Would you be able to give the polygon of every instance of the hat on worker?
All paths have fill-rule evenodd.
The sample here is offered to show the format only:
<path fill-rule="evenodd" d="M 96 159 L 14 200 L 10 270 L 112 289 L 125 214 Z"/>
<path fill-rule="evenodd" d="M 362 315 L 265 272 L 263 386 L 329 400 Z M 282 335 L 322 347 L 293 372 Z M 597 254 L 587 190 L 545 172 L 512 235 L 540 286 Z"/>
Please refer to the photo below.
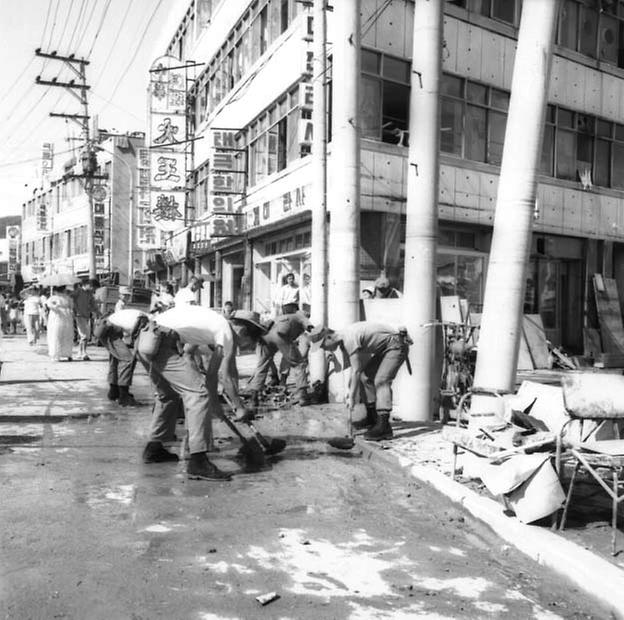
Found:
<path fill-rule="evenodd" d="M 327 328 L 321 326 L 317 326 L 308 332 L 308 336 L 309 340 L 313 343 L 321 343 L 324 339 L 328 332 Z"/>
<path fill-rule="evenodd" d="M 266 326 L 262 324 L 259 313 L 254 311 L 240 310 L 235 310 L 230 314 L 229 320 L 233 321 L 237 321 L 250 324 L 255 327 L 260 329 L 264 334 L 267 330 Z"/>
<path fill-rule="evenodd" d="M 375 288 L 381 289 L 385 289 L 389 287 L 390 283 L 387 277 L 385 276 L 380 276 L 375 282 L 374 284 Z"/>

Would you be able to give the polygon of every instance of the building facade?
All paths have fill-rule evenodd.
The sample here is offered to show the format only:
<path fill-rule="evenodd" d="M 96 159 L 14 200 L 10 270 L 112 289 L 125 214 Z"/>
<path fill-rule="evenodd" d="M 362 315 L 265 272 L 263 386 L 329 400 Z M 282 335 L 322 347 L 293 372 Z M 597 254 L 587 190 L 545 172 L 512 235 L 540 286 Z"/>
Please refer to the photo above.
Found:
<path fill-rule="evenodd" d="M 66 161 L 61 171 L 51 174 L 23 205 L 22 223 L 22 274 L 26 282 L 39 282 L 56 273 L 70 280 L 88 277 L 89 267 L 87 228 L 89 209 L 93 207 L 94 248 L 97 276 L 113 283 L 127 283 L 129 276 L 143 278 L 146 258 L 138 245 L 137 224 L 134 220 L 137 180 L 137 153 L 144 145 L 144 133 L 136 133 L 125 136 L 111 136 L 102 131 L 95 147 L 98 165 L 94 182 L 95 188 L 90 199 L 84 189 L 84 177 L 79 158 L 73 157 Z"/>
<path fill-rule="evenodd" d="M 293 270 L 299 278 L 310 269 L 310 175 L 311 97 L 311 4 L 292 0 L 235 0 L 207 2 L 191 2 L 165 53 L 204 64 L 193 80 L 188 99 L 191 135 L 195 137 L 188 201 L 192 219 L 187 267 L 212 279 L 210 304 L 218 305 L 227 299 L 259 311 L 270 311 L 283 274 Z M 592 322 L 591 277 L 596 272 L 616 279 L 624 292 L 624 2 L 616 0 L 563 0 L 558 21 L 525 302 L 526 313 L 541 313 L 549 340 L 574 352 L 583 351 L 583 327 Z M 520 0 L 450 0 L 445 3 L 440 148 L 438 283 L 442 294 L 457 294 L 467 299 L 475 312 L 481 310 L 488 260 L 521 7 Z M 359 124 L 361 139 L 361 278 L 363 287 L 384 271 L 398 288 L 402 287 L 405 226 L 407 152 L 409 137 L 410 56 L 412 48 L 413 2 L 409 0 L 361 0 L 361 100 Z M 328 11 L 329 65 L 325 79 L 331 129 L 331 101 L 341 93 L 331 74 L 332 11 Z M 341 180 L 332 165 L 330 128 L 329 133 L 328 194 Z M 237 157 L 228 176 L 214 163 L 228 151 Z M 201 25 L 196 15 L 201 6 Z"/>

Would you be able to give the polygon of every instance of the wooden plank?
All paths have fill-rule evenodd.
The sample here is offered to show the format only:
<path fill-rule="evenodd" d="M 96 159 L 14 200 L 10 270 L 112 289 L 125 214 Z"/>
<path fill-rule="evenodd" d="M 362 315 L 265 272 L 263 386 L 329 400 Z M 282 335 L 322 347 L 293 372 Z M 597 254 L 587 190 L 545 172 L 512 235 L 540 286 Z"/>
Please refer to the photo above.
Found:
<path fill-rule="evenodd" d="M 584 355 L 596 359 L 603 353 L 600 334 L 600 330 L 593 328 L 584 328 L 583 332 L 584 340 Z"/>
<path fill-rule="evenodd" d="M 463 323 L 459 296 L 441 296 L 440 298 L 441 318 L 442 322 L 449 323 Z"/>
<path fill-rule="evenodd" d="M 528 370 L 533 370 L 534 366 L 533 362 L 526 339 L 523 332 L 521 330 L 520 335 L 520 344 L 519 349 L 518 356 L 517 371 Z"/>
<path fill-rule="evenodd" d="M 617 287 L 617 283 L 615 279 L 605 278 L 596 273 L 593 278 L 594 286 L 594 291 L 603 347 L 605 353 L 619 353 L 624 354 L 624 329 Z"/>
<path fill-rule="evenodd" d="M 542 320 L 539 314 L 528 314 L 523 316 L 523 330 L 533 362 L 534 368 L 539 369 L 548 369 L 552 367 L 552 360 L 549 354 L 546 336 Z"/>

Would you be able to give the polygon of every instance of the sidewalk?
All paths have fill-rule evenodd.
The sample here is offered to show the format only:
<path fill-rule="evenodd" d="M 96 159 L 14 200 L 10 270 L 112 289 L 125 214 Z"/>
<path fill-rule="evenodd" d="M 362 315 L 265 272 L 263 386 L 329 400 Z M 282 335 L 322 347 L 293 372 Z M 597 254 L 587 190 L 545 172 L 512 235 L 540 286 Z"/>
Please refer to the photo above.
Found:
<path fill-rule="evenodd" d="M 554 533 L 546 526 L 526 525 L 505 513 L 502 502 L 492 498 L 477 482 L 451 479 L 452 456 L 451 445 L 441 438 L 441 427 L 438 423 L 419 424 L 394 421 L 395 439 L 377 444 L 357 439 L 355 450 L 359 450 L 373 463 L 377 458 L 386 465 L 400 466 L 407 475 L 431 486 L 460 505 L 489 527 L 509 545 L 516 547 L 534 560 L 566 577 L 580 590 L 610 606 L 615 617 L 624 617 L 624 534 L 618 533 L 617 548 L 622 551 L 615 558 L 610 555 L 610 525 L 606 520 L 590 522 L 582 527 L 572 521 L 564 533 Z M 45 344 L 28 348 L 24 336 L 5 337 L 2 373 L 0 377 L 0 453 L 15 444 L 40 441 L 43 422 L 55 422 L 57 432 L 64 428 L 63 420 L 86 419 L 119 414 L 119 406 L 106 400 L 106 384 L 107 354 L 102 347 L 89 346 L 91 361 L 53 362 L 47 357 Z M 265 434 L 316 441 L 347 434 L 345 407 L 339 404 L 324 404 L 305 408 L 288 406 L 264 410 L 257 423 L 258 430 Z M 130 442 L 139 449 L 145 439 L 152 393 L 149 381 L 143 369 L 137 368 L 133 389 L 135 396 L 149 406 L 128 412 L 136 422 Z M 242 386 L 253 370 L 254 355 L 239 357 Z M 227 429 L 216 423 L 215 436 L 228 435 Z M 502 547 L 491 552 L 505 553 Z"/>

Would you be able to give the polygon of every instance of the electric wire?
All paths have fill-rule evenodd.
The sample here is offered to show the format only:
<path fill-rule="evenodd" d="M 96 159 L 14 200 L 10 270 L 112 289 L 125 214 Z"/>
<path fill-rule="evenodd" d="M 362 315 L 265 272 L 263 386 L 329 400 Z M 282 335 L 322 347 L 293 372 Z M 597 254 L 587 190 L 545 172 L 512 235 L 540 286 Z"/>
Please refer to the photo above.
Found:
<path fill-rule="evenodd" d="M 143 124 L 145 122 L 145 118 L 141 118 L 128 109 L 118 105 L 113 101 L 103 96 L 92 89 L 91 89 L 90 93 L 108 104 L 109 104 L 121 111 L 122 111 L 130 115 Z"/>
<path fill-rule="evenodd" d="M 82 31 L 79 37 L 76 42 L 75 47 L 76 50 L 79 50 L 82 43 L 88 31 L 90 25 L 93 18 L 94 13 L 98 3 L 93 2 L 91 6 L 91 10 L 83 26 L 82 27 Z M 87 15 L 86 11 L 84 15 Z"/>
<path fill-rule="evenodd" d="M 48 26 L 49 20 L 51 13 L 51 9 L 53 2 L 53 0 L 49 0 L 48 5 L 48 7 L 44 24 L 43 33 L 42 31 L 41 39 L 42 43 L 45 38 L 45 34 Z"/>
<path fill-rule="evenodd" d="M 41 156 L 37 156 L 31 158 L 15 161 L 4 163 L 0 163 L 0 169 L 8 168 L 14 166 L 26 164 L 39 161 L 41 160 Z M 68 149 L 61 151 L 56 151 L 53 155 L 61 155 L 69 153 L 73 151 L 73 149 Z"/>
<path fill-rule="evenodd" d="M 142 34 L 131 58 L 117 82 L 111 93 L 111 99 L 114 97 L 120 84 L 127 74 L 132 64 L 136 58 L 145 38 L 151 24 L 159 9 L 162 4 L 163 0 L 159 0 L 157 5 L 151 15 Z"/>
<path fill-rule="evenodd" d="M 60 6 L 61 0 L 57 0 L 56 7 L 54 13 L 53 21 L 49 35 L 48 43 L 46 47 L 50 48 L 55 28 L 56 28 L 57 19 L 58 11 Z"/>
<path fill-rule="evenodd" d="M 107 3 L 104 8 L 102 15 L 101 15 L 99 24 L 93 40 L 86 56 L 87 60 L 90 58 L 96 43 L 99 35 L 101 31 L 108 12 L 112 2 L 112 0 L 107 0 Z"/>
<path fill-rule="evenodd" d="M 71 54 L 74 38 L 79 29 L 83 16 L 84 10 L 86 6 L 86 0 L 82 0 L 79 10 L 78 15 L 74 24 L 73 28 L 67 47 L 67 48 Z"/>
<path fill-rule="evenodd" d="M 2 103 L 12 92 L 14 88 L 20 80 L 25 74 L 27 70 L 28 70 L 35 60 L 36 56 L 32 56 L 27 64 L 11 85 L 6 89 L 4 93 L 0 98 L 0 103 Z"/>
<path fill-rule="evenodd" d="M 64 25 L 56 47 L 59 50 L 67 28 L 70 21 L 70 16 L 72 13 L 73 6 L 74 4 L 74 0 L 70 0 L 70 4 L 68 9 L 66 18 L 64 21 Z"/>

